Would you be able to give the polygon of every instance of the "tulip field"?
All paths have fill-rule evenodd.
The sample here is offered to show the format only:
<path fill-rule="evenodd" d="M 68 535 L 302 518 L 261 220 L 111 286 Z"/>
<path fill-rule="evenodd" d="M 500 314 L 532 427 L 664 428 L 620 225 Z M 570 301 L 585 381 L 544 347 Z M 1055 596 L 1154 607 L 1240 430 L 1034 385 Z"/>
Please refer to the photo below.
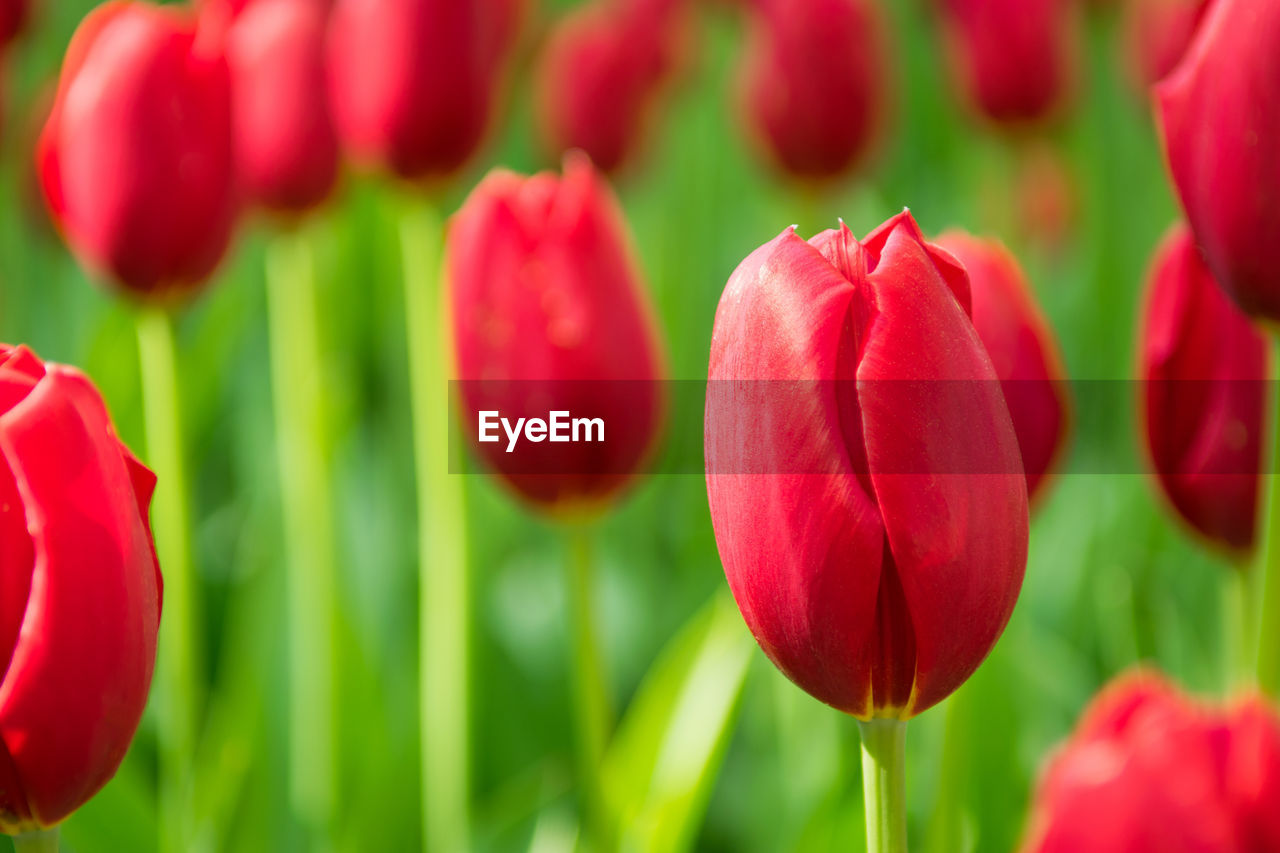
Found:
<path fill-rule="evenodd" d="M 0 0 L 0 342 L 0 853 L 232 851 L 627 851 L 950 853 L 1280 853 L 1280 495 L 1274 337 L 1280 317 L 1280 164 L 1280 5 L 1269 0 L 431 0 Z"/>

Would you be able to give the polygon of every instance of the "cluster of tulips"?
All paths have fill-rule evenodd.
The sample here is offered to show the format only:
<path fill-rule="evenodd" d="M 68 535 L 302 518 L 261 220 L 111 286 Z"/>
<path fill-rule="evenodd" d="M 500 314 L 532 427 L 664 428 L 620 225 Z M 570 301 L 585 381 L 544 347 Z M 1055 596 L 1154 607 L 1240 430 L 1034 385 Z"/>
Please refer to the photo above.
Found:
<path fill-rule="evenodd" d="M 489 172 L 446 225 L 437 199 L 483 145 L 535 13 L 518 0 L 201 0 L 191 7 L 111 0 L 84 18 L 70 44 L 35 158 L 40 185 L 57 228 L 84 269 L 136 303 L 150 470 L 118 441 L 102 398 L 86 376 L 16 346 L 0 345 L 0 823 L 27 850 L 56 849 L 56 827 L 111 779 L 130 746 L 156 676 L 163 848 L 188 849 L 192 831 L 182 798 L 201 721 L 195 683 L 200 607 L 194 597 L 172 320 L 212 277 L 248 209 L 263 211 L 276 235 L 266 274 L 288 567 L 291 713 L 291 802 L 317 845 L 334 833 L 339 785 L 333 755 L 335 561 L 330 460 L 306 219 L 339 192 L 343 160 L 399 178 L 405 189 L 402 243 L 419 511 L 423 845 L 442 851 L 469 847 L 468 564 L 465 511 L 449 438 L 452 394 L 468 436 L 480 413 L 590 412 L 610 430 L 601 443 L 472 443 L 473 454 L 531 508 L 560 524 L 578 556 L 569 580 L 582 845 L 602 851 L 620 842 L 600 768 L 611 725 L 603 688 L 585 527 L 613 506 L 652 460 L 664 425 L 669 367 L 624 214 L 605 177 L 632 165 L 697 44 L 696 11 L 683 0 L 588 0 L 557 20 L 538 42 L 534 94 L 545 146 L 564 157 L 562 173 Z M 1060 348 L 1016 257 L 996 238 L 952 231 L 930 238 L 905 209 L 860 239 L 843 222 L 806 240 L 791 226 L 750 254 L 728 278 L 711 331 L 704 432 L 707 495 L 719 554 L 740 614 L 768 658 L 802 690 L 860 721 L 869 850 L 906 850 L 904 725 L 958 690 L 995 646 L 1014 610 L 1027 566 L 1030 516 L 1062 463 L 1073 411 Z M 1280 720 L 1270 702 L 1280 684 L 1280 504 L 1265 436 L 1276 429 L 1266 322 L 1280 322 L 1280 283 L 1272 257 L 1280 237 L 1280 5 L 1270 0 L 1130 0 L 1124 10 L 1134 82 L 1152 88 L 1170 173 L 1185 214 L 1154 257 L 1139 342 L 1144 435 L 1152 470 L 1169 504 L 1197 533 L 1234 555 L 1249 586 L 1240 697 L 1201 703 L 1152 671 L 1126 675 L 1101 692 L 1042 776 L 1022 849 L 1032 851 L 1280 851 Z M 776 168 L 806 186 L 834 182 L 858 168 L 888 122 L 892 57 L 884 12 L 874 0 L 742 0 L 741 117 Z M 1073 96 L 1075 3 L 1067 0 L 932 0 L 943 43 L 972 112 L 1027 140 Z M 0 3 L 0 41 L 16 31 L 23 3 Z"/>

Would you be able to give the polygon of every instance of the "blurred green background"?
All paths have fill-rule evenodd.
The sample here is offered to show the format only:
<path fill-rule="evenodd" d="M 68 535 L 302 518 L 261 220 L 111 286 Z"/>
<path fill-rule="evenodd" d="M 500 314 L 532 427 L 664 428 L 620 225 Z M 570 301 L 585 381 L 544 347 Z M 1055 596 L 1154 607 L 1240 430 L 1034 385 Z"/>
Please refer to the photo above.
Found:
<path fill-rule="evenodd" d="M 1003 238 L 1022 261 L 1061 342 L 1073 379 L 1124 379 L 1131 375 L 1136 307 L 1149 253 L 1176 214 L 1147 105 L 1121 72 L 1115 14 L 1082 9 L 1076 88 L 1070 111 L 1038 138 L 1000 133 L 969 116 L 952 90 L 926 0 L 881 3 L 892 23 L 892 113 L 876 153 L 859 173 L 819 194 L 804 191 L 770 170 L 741 130 L 733 98 L 742 22 L 730 3 L 699 4 L 694 53 L 661 105 L 640 162 L 616 180 L 660 314 L 676 378 L 703 378 L 715 305 L 728 275 L 747 253 L 794 222 L 806 236 L 843 216 L 860 235 L 906 205 L 929 233 L 954 225 Z M 1132 407 L 1086 414 L 1077 425 L 1061 476 L 1035 514 L 1025 589 L 1007 632 L 951 713 L 967 754 L 956 791 L 963 832 L 932 849 L 1007 851 L 1017 844 L 1037 769 L 1099 684 L 1137 661 L 1152 661 L 1196 691 L 1223 689 L 1222 605 L 1228 569 L 1173 523 L 1146 476 L 1070 474 L 1100 457 L 1140 460 Z M 340 787 L 338 850 L 412 850 L 420 845 L 417 712 L 417 584 L 413 472 L 397 226 L 398 190 L 377 179 L 349 175 L 336 200 L 308 226 L 317 250 L 326 383 L 335 430 L 340 560 Z M 216 279 L 179 322 L 179 365 L 191 481 L 199 604 L 206 619 L 202 675 L 208 691 L 192 796 L 202 849 L 289 850 L 307 847 L 288 805 L 285 589 L 262 270 L 272 223 L 251 219 Z M 479 850 L 567 850 L 575 833 L 564 582 L 565 545 L 559 529 L 532 517 L 492 480 L 466 477 L 475 588 L 473 693 L 474 843 Z M 669 829 L 684 844 L 706 851 L 859 850 L 864 846 L 856 725 L 788 684 L 748 640 L 739 619 L 723 639 L 723 660 L 694 679 L 732 706 L 739 648 L 750 652 L 733 728 L 721 737 L 716 714 L 693 712 L 679 736 L 724 747 L 718 779 L 697 766 L 668 768 L 691 809 Z M 0 339 L 30 344 L 43 358 L 81 366 L 99 383 L 126 443 L 144 450 L 132 308 L 85 279 L 43 217 L 31 172 L 31 143 L 67 41 L 90 1 L 52 0 L 8 57 L 0 215 Z M 695 625 L 665 656 L 666 675 L 648 681 L 648 706 L 669 704 L 708 624 L 727 624 L 704 608 L 725 588 L 699 475 L 663 475 L 641 483 L 597 531 L 599 609 L 607 673 L 615 707 L 626 709 L 673 636 Z M 64 847 L 79 852 L 156 849 L 155 742 L 150 715 L 117 779 L 63 826 Z M 572 3 L 543 1 L 493 140 L 449 196 L 453 207 L 486 168 L 498 163 L 525 172 L 556 165 L 536 142 L 526 67 L 542 24 Z M 912 846 L 927 849 L 950 700 L 909 725 L 908 776 Z M 1064 233 L 1048 239 L 1018 202 L 1031 148 L 1052 152 L 1066 171 L 1071 213 Z M 615 763 L 622 790 L 645 790 L 642 777 L 670 730 L 637 723 Z M 646 814 L 684 814 L 651 785 Z M 700 430 L 679 428 L 666 439 L 698 453 Z"/>

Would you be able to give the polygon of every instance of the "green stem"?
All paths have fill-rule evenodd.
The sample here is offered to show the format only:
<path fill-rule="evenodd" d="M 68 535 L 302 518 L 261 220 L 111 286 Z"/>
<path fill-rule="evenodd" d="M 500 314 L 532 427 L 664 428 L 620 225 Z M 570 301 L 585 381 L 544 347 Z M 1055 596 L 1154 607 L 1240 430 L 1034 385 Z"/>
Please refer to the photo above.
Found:
<path fill-rule="evenodd" d="M 1260 607 L 1254 612 L 1258 614 L 1258 629 L 1256 633 L 1256 670 L 1258 685 L 1268 696 L 1277 697 L 1280 686 L 1280 476 L 1275 473 L 1280 457 L 1280 393 L 1274 380 L 1268 387 L 1268 415 L 1263 428 L 1269 430 L 1273 441 L 1271 453 L 1263 459 L 1262 478 L 1266 485 L 1262 503 L 1258 534 L 1262 539 L 1258 553 L 1262 562 L 1257 573 L 1261 592 Z M 1273 332 L 1272 372 L 1280 367 L 1280 335 Z"/>
<path fill-rule="evenodd" d="M 160 625 L 157 687 L 160 820 L 161 850 L 186 850 L 189 830 L 185 802 L 196 736 L 200 686 L 197 673 L 199 625 L 194 600 L 195 579 L 191 556 L 188 497 L 176 368 L 176 355 L 172 314 L 161 307 L 143 307 L 136 317 L 148 457 L 158 479 L 152 506 L 152 520 L 158 556 L 164 578 L 164 613 Z"/>
<path fill-rule="evenodd" d="M 325 372 L 321 352 L 313 258 L 310 244 L 304 232 L 281 234 L 268 251 L 266 268 L 271 365 L 276 419 L 277 447 L 287 563 L 287 591 L 289 608 L 290 696 L 289 702 L 290 794 L 294 811 L 320 842 L 330 837 L 338 784 L 334 681 L 337 659 L 334 631 L 337 570 L 335 550 L 331 444 L 327 424 L 324 390 Z"/>
<path fill-rule="evenodd" d="M 862 741 L 862 769 L 868 853 L 905 853 L 907 846 L 905 797 L 905 742 L 906 722 L 898 720 L 875 719 L 859 722 Z"/>
<path fill-rule="evenodd" d="M 1250 566 L 1245 562 L 1234 566 L 1227 574 L 1223 589 L 1223 600 L 1224 688 L 1229 691 L 1246 685 L 1252 680 L 1255 661 L 1252 657 L 1257 626 L 1253 617 L 1251 587 L 1254 574 Z"/>
<path fill-rule="evenodd" d="M 57 826 L 48 829 L 35 831 L 14 836 L 12 840 L 16 853 L 58 853 L 59 847 L 59 834 Z"/>
<path fill-rule="evenodd" d="M 400 221 L 417 491 L 420 588 L 420 692 L 421 762 L 425 850 L 443 853 L 469 848 L 468 686 L 470 602 L 462 478 L 450 474 L 449 407 L 449 340 L 440 272 L 444 226 L 433 205 L 411 200 Z"/>
<path fill-rule="evenodd" d="M 594 569 L 590 533 L 584 526 L 573 526 L 567 530 L 569 553 L 566 576 L 571 637 L 571 684 L 581 809 L 587 848 L 598 852 L 610 849 L 612 835 L 605 806 L 601 770 L 610 727 L 611 710 L 603 672 L 594 603 Z"/>

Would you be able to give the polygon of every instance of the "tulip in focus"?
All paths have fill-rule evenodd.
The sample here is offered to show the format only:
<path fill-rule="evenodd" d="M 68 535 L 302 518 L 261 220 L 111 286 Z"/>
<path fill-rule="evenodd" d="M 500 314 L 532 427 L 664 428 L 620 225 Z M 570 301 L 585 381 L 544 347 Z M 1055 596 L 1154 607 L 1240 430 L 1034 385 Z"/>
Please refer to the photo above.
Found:
<path fill-rule="evenodd" d="M 1071 739 L 1050 762 L 1039 785 L 1023 853 L 1149 853 L 1266 853 L 1280 849 L 1280 718 L 1262 699 L 1251 695 L 1221 707 L 1206 705 L 1186 696 L 1157 675 L 1139 672 L 1123 676 L 1104 689 L 1087 709 Z"/>
<path fill-rule="evenodd" d="M 227 248 L 236 214 L 233 174 L 229 90 L 226 64 L 210 40 L 199 36 L 194 17 L 187 11 L 140 2 L 111 2 L 98 7 L 82 21 L 68 48 L 54 105 L 39 142 L 37 157 L 43 191 L 53 217 L 81 264 L 139 295 L 158 299 L 196 286 L 209 276 Z"/>
<path fill-rule="evenodd" d="M 801 178 L 819 179 L 835 177 L 849 170 L 865 155 L 880 124 L 885 104 L 886 71 L 881 29 L 875 7 L 865 0 L 753 0 L 749 21 L 749 35 L 739 76 L 744 116 L 771 156 L 782 169 Z"/>
<path fill-rule="evenodd" d="M 1054 467 L 1066 441 L 1069 425 L 1069 404 L 1066 391 L 1066 376 L 1058 343 L 1015 257 L 998 241 L 977 238 L 957 230 L 943 234 L 935 242 L 963 264 L 969 275 L 973 321 L 1000 380 L 1018 440 L 1029 493 L 1033 501 Z"/>
<path fill-rule="evenodd" d="M 1028 543 L 1027 491 L 1017 439 L 996 372 L 969 315 L 970 283 L 963 266 L 945 250 L 926 242 L 908 212 L 892 218 L 860 243 L 844 225 L 805 241 L 790 228 L 751 254 L 733 273 L 721 299 L 712 336 L 706 421 L 707 482 L 712 522 L 729 585 L 750 629 L 769 658 L 795 683 L 820 700 L 859 718 L 908 719 L 944 699 L 972 674 L 1005 628 L 1021 588 Z"/>
<path fill-rule="evenodd" d="M 538 100 L 542 130 L 550 148 L 558 153 L 578 148 L 586 152 L 597 167 L 608 173 L 623 167 L 644 140 L 662 89 L 678 62 L 685 0 L 593 0 L 565 16 L 556 24 L 543 49 L 538 76 Z"/>
<path fill-rule="evenodd" d="M 383 167 L 408 180 L 444 177 L 456 171 L 476 152 L 489 125 L 503 53 L 514 38 L 510 17 L 518 12 L 518 5 L 510 0 L 334 0 L 329 29 L 329 93 L 339 137 L 356 159 Z"/>
<path fill-rule="evenodd" d="M 1248 551 L 1254 545 L 1268 361 L 1267 340 L 1223 293 L 1204 264 L 1187 227 L 1177 225 L 1157 251 L 1150 277 L 1142 324 L 1140 349 L 1146 446 L 1162 490 L 1179 514 L 1208 539 L 1235 551 Z"/>
<path fill-rule="evenodd" d="M 473 191 L 451 224 L 447 249 L 447 276 L 464 427 L 469 439 L 476 440 L 479 412 L 493 411 L 510 418 L 547 416 L 554 410 L 603 421 L 603 441 L 526 443 L 510 454 L 505 433 L 498 442 L 474 444 L 484 460 L 525 499 L 556 515 L 575 515 L 597 508 L 614 497 L 633 477 L 652 449 L 662 420 L 664 363 L 651 306 L 645 293 L 621 209 L 605 182 L 582 153 L 566 157 L 563 177 L 548 173 L 525 177 L 501 170 L 493 171 Z"/>
<path fill-rule="evenodd" d="M 1136 80 L 1144 88 L 1157 82 L 1173 70 L 1184 54 L 1208 5 L 1210 0 L 1128 0 L 1125 12 L 1125 35 L 1126 59 Z"/>
<path fill-rule="evenodd" d="M 1280 241 L 1280 105 L 1280 4 L 1253 0 L 1215 0 L 1207 9 L 1185 58 L 1156 88 L 1157 108 L 1170 169 L 1190 226 L 1216 280 L 1248 314 L 1280 321 L 1280 270 L 1274 260 Z"/>
<path fill-rule="evenodd" d="M 325 89 L 327 81 L 325 42 L 328 13 L 328 0 L 215 0 L 207 6 L 223 3 L 242 6 L 228 30 L 225 50 L 231 77 L 232 121 L 236 168 L 241 187 L 249 200 L 273 211 L 296 214 L 322 203 L 331 192 L 337 178 L 338 144 Z"/>
<path fill-rule="evenodd" d="M 155 660 L 161 601 L 161 579 L 151 540 L 147 513 L 156 478 L 118 441 L 100 394 L 85 376 L 70 367 L 43 363 L 25 348 L 0 345 L 0 578 L 0 834 L 20 834 L 55 826 L 90 799 L 115 773 L 129 747 L 146 703 Z"/>
<path fill-rule="evenodd" d="M 956 74 L 975 108 L 990 119 L 1002 123 L 1036 121 L 1046 118 L 1064 101 L 1070 88 L 1073 69 L 1072 0 L 940 0 L 944 31 Z"/>

